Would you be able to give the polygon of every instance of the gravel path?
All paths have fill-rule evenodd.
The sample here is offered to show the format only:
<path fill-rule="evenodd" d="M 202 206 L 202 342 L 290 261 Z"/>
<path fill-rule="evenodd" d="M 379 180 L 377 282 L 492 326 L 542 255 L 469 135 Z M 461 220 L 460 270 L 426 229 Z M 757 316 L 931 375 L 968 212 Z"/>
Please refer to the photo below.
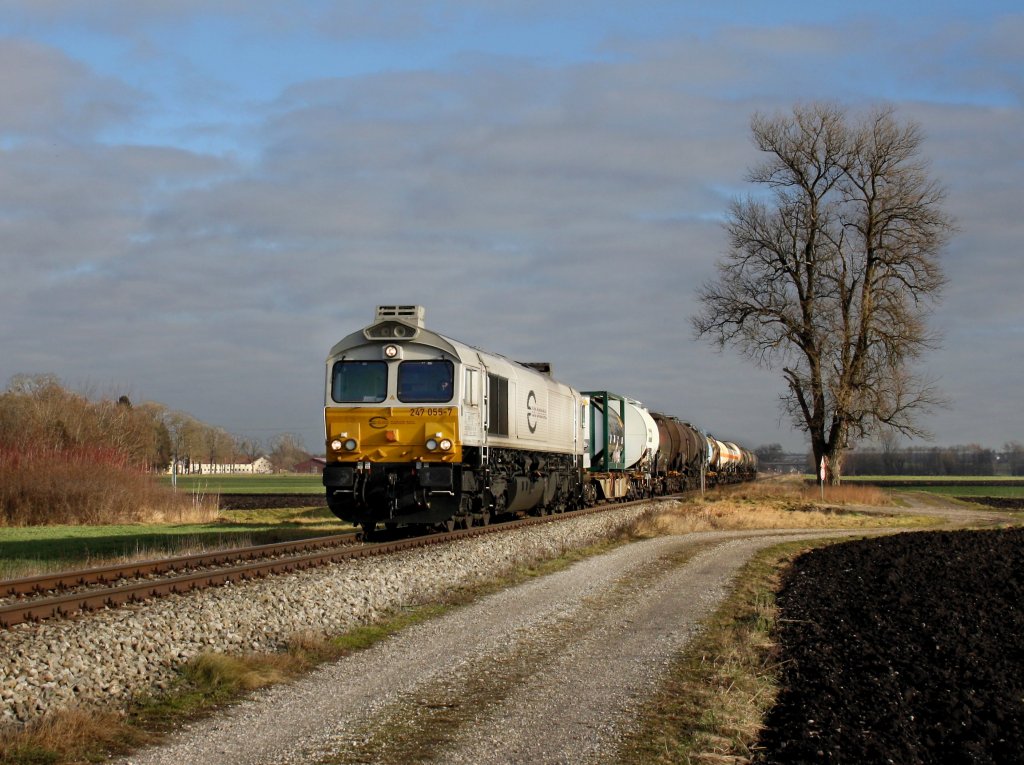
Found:
<path fill-rule="evenodd" d="M 734 574 L 756 550 L 783 539 L 836 532 L 712 532 L 647 540 L 578 563 L 564 571 L 504 591 L 406 631 L 366 651 L 324 667 L 298 683 L 272 688 L 218 716 L 188 727 L 162 747 L 140 752 L 124 761 L 139 765 L 219 763 L 225 765 L 304 763 L 404 763 L 426 760 L 445 763 L 599 763 L 613 760 L 617 741 L 646 692 L 653 690 L 666 666 L 722 599 Z"/>

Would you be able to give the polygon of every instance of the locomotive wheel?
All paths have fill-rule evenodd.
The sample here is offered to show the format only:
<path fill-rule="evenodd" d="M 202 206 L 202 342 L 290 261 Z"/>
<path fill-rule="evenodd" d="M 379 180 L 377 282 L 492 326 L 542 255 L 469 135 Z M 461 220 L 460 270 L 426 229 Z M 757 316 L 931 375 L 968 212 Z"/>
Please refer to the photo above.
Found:
<path fill-rule="evenodd" d="M 365 522 L 361 524 L 363 531 L 363 539 L 367 541 L 371 540 L 375 534 L 376 524 L 375 522 Z"/>

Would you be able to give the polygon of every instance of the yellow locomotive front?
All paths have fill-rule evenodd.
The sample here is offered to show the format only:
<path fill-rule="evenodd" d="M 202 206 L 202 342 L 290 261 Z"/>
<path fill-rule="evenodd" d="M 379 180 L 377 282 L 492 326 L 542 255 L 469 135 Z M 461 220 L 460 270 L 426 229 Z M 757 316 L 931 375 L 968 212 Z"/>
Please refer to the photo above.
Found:
<path fill-rule="evenodd" d="M 459 351 L 444 338 L 423 328 L 423 308 L 412 306 L 381 306 L 374 323 L 336 344 L 327 359 L 325 418 L 327 461 L 324 477 L 328 506 L 338 517 L 372 531 L 377 524 L 444 524 L 460 512 L 462 448 L 457 387 L 461 381 Z"/>

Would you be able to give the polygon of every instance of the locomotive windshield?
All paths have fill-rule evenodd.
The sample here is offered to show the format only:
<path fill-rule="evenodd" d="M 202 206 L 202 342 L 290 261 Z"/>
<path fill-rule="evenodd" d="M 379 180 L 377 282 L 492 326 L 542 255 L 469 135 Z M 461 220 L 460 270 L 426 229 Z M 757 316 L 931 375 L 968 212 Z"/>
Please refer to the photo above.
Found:
<path fill-rule="evenodd" d="M 333 366 L 331 396 L 336 403 L 350 403 L 354 402 L 367 403 L 378 403 L 385 400 L 387 393 L 387 364 L 382 361 L 339 361 Z"/>
<path fill-rule="evenodd" d="M 454 365 L 449 361 L 402 361 L 398 369 L 398 399 L 405 403 L 436 403 L 447 402 L 452 399 L 453 391 Z"/>

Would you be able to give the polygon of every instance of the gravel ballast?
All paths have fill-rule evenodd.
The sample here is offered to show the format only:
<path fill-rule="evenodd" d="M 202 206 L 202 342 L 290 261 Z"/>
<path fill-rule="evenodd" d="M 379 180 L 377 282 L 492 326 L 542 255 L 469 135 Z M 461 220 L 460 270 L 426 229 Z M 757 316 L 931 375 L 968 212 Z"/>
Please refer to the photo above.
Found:
<path fill-rule="evenodd" d="M 36 718 L 48 711 L 76 704 L 119 706 L 136 694 L 166 687 L 183 663 L 203 652 L 279 651 L 295 633 L 337 634 L 377 619 L 394 609 L 426 602 L 450 589 L 497 576 L 523 564 L 550 558 L 606 539 L 650 506 L 640 505 L 386 556 L 356 560 L 304 572 L 166 598 L 62 621 L 19 625 L 3 633 L 3 651 L 0 655 L 0 725 L 18 725 Z"/>

